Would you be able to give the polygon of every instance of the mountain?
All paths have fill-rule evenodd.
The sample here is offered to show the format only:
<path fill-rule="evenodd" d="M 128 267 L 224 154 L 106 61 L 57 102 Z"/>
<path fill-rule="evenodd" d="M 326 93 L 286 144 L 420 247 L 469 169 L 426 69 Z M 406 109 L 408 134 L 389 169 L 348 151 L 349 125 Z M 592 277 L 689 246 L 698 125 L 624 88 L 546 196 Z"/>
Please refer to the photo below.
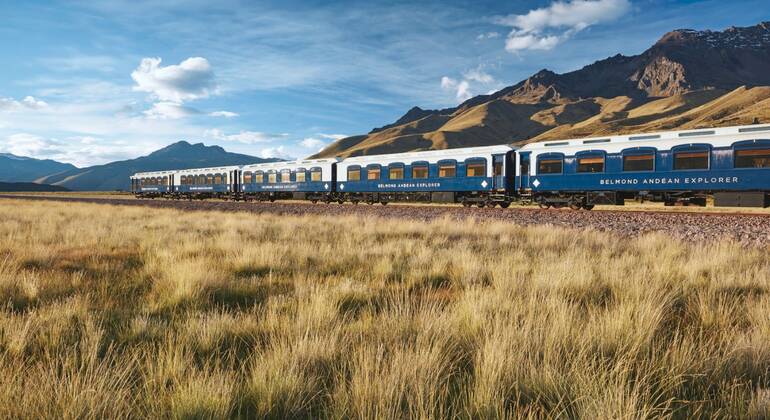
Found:
<path fill-rule="evenodd" d="M 12 154 L 0 153 L 0 181 L 9 182 L 31 182 L 43 176 L 77 169 L 75 166 L 50 160 L 42 160 L 17 156 Z"/>
<path fill-rule="evenodd" d="M 63 187 L 44 184 L 40 184 L 31 182 L 0 182 L 0 192 L 60 192 L 69 191 L 68 189 Z"/>
<path fill-rule="evenodd" d="M 374 130 L 368 134 L 341 139 L 312 157 L 349 156 L 512 143 L 517 144 L 549 139 L 618 134 L 633 132 L 721 126 L 770 121 L 770 22 L 750 27 L 713 31 L 675 30 L 664 35 L 654 46 L 637 56 L 616 55 L 569 73 L 557 74 L 548 70 L 542 70 L 525 80 L 492 94 L 473 97 L 454 108 L 428 111 L 415 106 L 396 122 Z"/>
<path fill-rule="evenodd" d="M 113 162 L 108 164 L 79 169 L 74 169 L 39 178 L 36 182 L 62 186 L 72 190 L 91 191 L 126 190 L 130 189 L 130 176 L 137 172 L 153 171 L 236 165 L 277 161 L 277 159 L 263 159 L 252 156 L 227 152 L 219 146 L 206 146 L 202 143 L 192 144 L 185 141 L 180 141 L 145 156 L 129 160 Z"/>

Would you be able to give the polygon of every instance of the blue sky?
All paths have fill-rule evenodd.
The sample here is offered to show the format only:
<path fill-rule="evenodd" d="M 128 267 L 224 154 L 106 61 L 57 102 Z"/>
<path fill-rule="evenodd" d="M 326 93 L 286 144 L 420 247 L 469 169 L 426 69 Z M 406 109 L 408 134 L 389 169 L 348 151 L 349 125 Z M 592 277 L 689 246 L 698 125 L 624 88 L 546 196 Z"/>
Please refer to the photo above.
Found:
<path fill-rule="evenodd" d="M 341 136 L 364 133 L 395 120 L 413 106 L 432 108 L 454 106 L 471 95 L 487 93 L 518 82 L 544 67 L 562 73 L 618 53 L 629 55 L 641 53 L 669 30 L 683 28 L 720 30 L 730 26 L 749 26 L 770 18 L 767 0 L 728 1 L 661 0 L 473 1 L 284 1 L 272 2 L 236 1 L 36 1 L 22 2 L 0 0 L 0 152 L 60 160 L 84 166 L 140 156 L 178 140 L 220 145 L 231 151 L 269 157 L 305 157 Z"/>

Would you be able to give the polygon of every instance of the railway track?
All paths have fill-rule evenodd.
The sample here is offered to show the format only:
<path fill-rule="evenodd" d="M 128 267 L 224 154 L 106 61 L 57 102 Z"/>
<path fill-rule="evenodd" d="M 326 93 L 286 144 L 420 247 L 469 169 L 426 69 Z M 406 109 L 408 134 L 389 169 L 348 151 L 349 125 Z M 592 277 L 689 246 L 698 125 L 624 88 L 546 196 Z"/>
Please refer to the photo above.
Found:
<path fill-rule="evenodd" d="M 210 211 L 224 211 L 295 216 L 311 215 L 354 216 L 400 218 L 429 221 L 443 218 L 474 219 L 481 221 L 502 221 L 525 225 L 550 225 L 570 228 L 591 229 L 629 236 L 636 236 L 650 232 L 661 232 L 681 240 L 693 242 L 735 241 L 744 245 L 766 247 L 770 246 L 770 215 L 766 214 L 633 210 L 613 211 L 609 210 L 595 211 L 580 211 L 528 208 L 464 208 L 460 206 L 420 205 L 369 206 L 365 205 L 314 204 L 295 202 L 252 203 L 221 201 L 195 201 L 139 200 L 134 199 L 1 195 L 0 198 L 47 201 L 74 202 Z"/>

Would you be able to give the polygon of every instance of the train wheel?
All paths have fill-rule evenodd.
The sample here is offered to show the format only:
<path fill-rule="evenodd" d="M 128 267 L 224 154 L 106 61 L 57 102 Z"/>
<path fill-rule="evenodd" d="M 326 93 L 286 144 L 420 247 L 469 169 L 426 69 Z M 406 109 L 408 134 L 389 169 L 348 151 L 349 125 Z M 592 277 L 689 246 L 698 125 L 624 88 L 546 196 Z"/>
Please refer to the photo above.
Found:
<path fill-rule="evenodd" d="M 317 204 L 318 202 L 318 200 L 314 199 L 312 200 L 311 201 L 312 204 Z"/>
<path fill-rule="evenodd" d="M 353 200 L 351 201 L 353 205 L 357 205 L 359 204 L 359 200 Z"/>
<path fill-rule="evenodd" d="M 505 209 L 509 208 L 511 203 L 509 202 L 500 202 L 499 204 L 501 208 Z"/>
<path fill-rule="evenodd" d="M 484 201 L 481 201 L 477 202 L 477 207 L 482 208 L 483 208 L 487 205 L 486 204 Z"/>
<path fill-rule="evenodd" d="M 386 201 L 381 201 L 380 204 L 384 206 L 388 204 L 388 202 Z"/>
<path fill-rule="evenodd" d="M 473 204 L 465 199 L 463 199 L 461 203 L 463 206 L 464 207 L 469 208 Z"/>
<path fill-rule="evenodd" d="M 579 210 L 583 207 L 581 203 L 575 202 L 570 202 L 569 204 L 569 208 L 572 210 Z"/>
<path fill-rule="evenodd" d="M 547 209 L 551 207 L 551 205 L 547 203 L 543 202 L 541 202 L 537 205 L 542 209 Z"/>
<path fill-rule="evenodd" d="M 345 200 L 344 199 L 340 199 L 337 201 L 339 205 L 344 204 Z"/>
<path fill-rule="evenodd" d="M 589 211 L 591 210 L 595 207 L 592 203 L 591 205 L 586 205 L 582 206 L 582 209 Z"/>

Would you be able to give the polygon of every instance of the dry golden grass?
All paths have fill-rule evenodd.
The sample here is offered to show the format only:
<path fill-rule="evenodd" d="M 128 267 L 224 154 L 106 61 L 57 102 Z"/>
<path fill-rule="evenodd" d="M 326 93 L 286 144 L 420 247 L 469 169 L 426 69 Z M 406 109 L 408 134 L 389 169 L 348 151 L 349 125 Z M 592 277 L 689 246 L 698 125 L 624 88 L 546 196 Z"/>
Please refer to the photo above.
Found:
<path fill-rule="evenodd" d="M 557 417 L 607 418 L 768 417 L 770 406 L 770 249 L 746 249 L 727 243 L 700 246 L 684 245 L 658 234 L 631 240 L 596 233 L 489 223 L 441 221 L 426 223 L 357 218 L 295 218 L 118 207 L 102 205 L 4 200 L 0 210 L 0 418 L 217 418 L 228 417 L 295 418 L 524 418 Z"/>

